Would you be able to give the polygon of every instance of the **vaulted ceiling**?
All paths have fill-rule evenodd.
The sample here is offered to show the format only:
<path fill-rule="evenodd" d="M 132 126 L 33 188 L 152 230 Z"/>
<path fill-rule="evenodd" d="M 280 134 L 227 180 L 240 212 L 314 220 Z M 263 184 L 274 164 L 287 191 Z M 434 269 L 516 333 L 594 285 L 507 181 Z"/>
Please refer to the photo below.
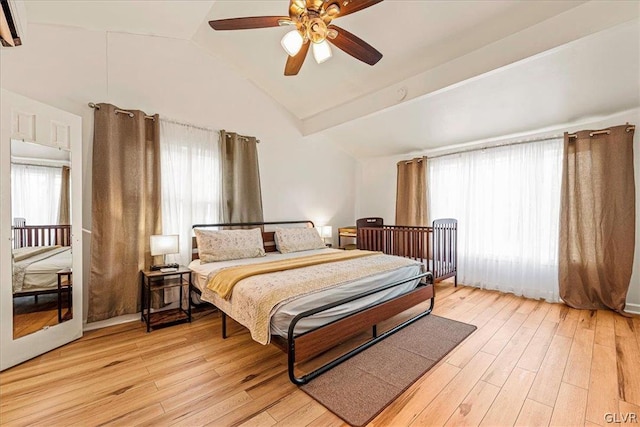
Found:
<path fill-rule="evenodd" d="M 282 105 L 296 119 L 302 135 L 333 141 L 355 156 L 386 155 L 436 147 L 552 125 L 574 117 L 606 113 L 640 105 L 638 69 L 638 20 L 640 4 L 636 1 L 426 1 L 388 0 L 335 22 L 366 41 L 385 55 L 373 68 L 334 48 L 331 60 L 319 65 L 309 57 L 296 77 L 283 76 L 286 55 L 279 42 L 290 27 L 235 31 L 213 31 L 208 24 L 209 20 L 244 16 L 287 15 L 289 0 L 267 1 L 73 1 L 30 0 L 27 4 L 28 21 L 191 40 L 207 52 L 216 55 Z M 609 37 L 596 33 L 615 28 Z M 575 100 L 591 102 L 576 108 Z M 594 95 L 583 95 L 595 87 Z"/>

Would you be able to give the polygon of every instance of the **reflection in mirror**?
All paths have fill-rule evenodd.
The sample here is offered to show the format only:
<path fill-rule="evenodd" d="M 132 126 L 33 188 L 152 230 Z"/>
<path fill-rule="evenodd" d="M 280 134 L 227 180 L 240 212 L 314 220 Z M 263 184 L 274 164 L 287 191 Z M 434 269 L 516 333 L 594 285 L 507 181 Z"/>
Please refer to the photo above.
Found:
<path fill-rule="evenodd" d="M 11 140 L 11 201 L 13 222 L 12 226 L 13 244 L 12 250 L 13 280 L 13 337 L 16 339 L 42 329 L 54 326 L 72 318 L 72 275 L 70 199 L 70 151 L 27 142 Z"/>

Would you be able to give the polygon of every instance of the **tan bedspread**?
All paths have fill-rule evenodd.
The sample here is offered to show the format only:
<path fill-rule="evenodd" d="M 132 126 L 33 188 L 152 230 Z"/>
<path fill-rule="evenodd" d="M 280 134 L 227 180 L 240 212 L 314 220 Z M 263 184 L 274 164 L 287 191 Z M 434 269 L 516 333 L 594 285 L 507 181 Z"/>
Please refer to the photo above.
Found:
<path fill-rule="evenodd" d="M 340 261 L 378 254 L 378 252 L 359 250 L 335 252 L 324 254 L 318 254 L 298 258 L 274 261 L 257 264 L 253 264 L 227 268 L 211 275 L 208 279 L 207 287 L 218 294 L 222 298 L 229 299 L 231 295 L 233 288 L 240 280 L 257 275 L 282 271 L 333 262 Z"/>
<path fill-rule="evenodd" d="M 374 252 L 359 256 L 352 256 L 348 259 L 338 262 L 330 262 L 276 272 L 261 273 L 241 279 L 234 288 L 231 299 L 231 317 L 248 328 L 254 340 L 262 344 L 268 344 L 270 340 L 270 320 L 276 306 L 298 297 L 336 286 L 348 282 L 371 276 L 379 273 L 394 270 L 417 262 L 412 260 Z M 209 278 L 209 282 L 220 272 L 213 272 Z"/>

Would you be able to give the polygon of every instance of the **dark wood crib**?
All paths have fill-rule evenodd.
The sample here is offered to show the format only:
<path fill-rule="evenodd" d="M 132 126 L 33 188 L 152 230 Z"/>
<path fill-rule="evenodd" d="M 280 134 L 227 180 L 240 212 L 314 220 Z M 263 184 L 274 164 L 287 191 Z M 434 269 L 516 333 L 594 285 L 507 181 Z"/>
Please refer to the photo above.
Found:
<path fill-rule="evenodd" d="M 422 261 L 432 273 L 435 282 L 454 277 L 454 285 L 457 286 L 457 220 L 449 218 L 434 220 L 431 227 L 415 226 L 382 225 L 381 218 L 364 218 L 357 221 L 357 248 L 367 250 L 380 251 L 387 254 L 400 256 Z"/>
<path fill-rule="evenodd" d="M 52 246 L 56 245 L 65 246 L 71 246 L 71 225 L 22 225 L 12 227 L 13 235 L 13 249 L 25 247 Z"/>

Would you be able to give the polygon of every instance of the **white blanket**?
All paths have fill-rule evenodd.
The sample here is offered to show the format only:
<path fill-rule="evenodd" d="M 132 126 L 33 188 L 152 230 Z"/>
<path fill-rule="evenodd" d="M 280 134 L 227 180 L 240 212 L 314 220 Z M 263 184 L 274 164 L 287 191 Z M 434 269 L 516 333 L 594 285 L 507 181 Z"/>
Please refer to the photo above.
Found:
<path fill-rule="evenodd" d="M 360 272 L 346 282 L 330 288 L 299 297 L 290 301 L 281 302 L 271 311 L 270 326 L 271 334 L 286 336 L 289 323 L 294 316 L 301 312 L 317 306 L 339 300 L 399 280 L 415 276 L 422 271 L 422 264 L 405 258 L 386 256 L 381 258 L 377 257 L 377 261 L 365 261 L 367 257 L 363 258 L 357 262 Z M 202 299 L 212 303 L 240 323 L 249 328 L 255 340 L 264 344 L 269 342 L 271 335 L 264 335 L 264 325 L 256 328 L 255 315 L 249 308 L 252 304 L 251 300 L 258 297 L 255 289 L 260 289 L 260 279 L 246 279 L 238 283 L 229 302 L 206 288 L 206 279 L 211 273 L 233 265 L 250 264 L 309 255 L 334 250 L 330 249 L 322 249 L 288 254 L 270 253 L 265 257 L 215 263 L 200 264 L 199 260 L 192 261 L 190 268 L 196 272 L 194 283 L 202 292 Z M 415 287 L 419 281 L 415 280 L 408 283 L 389 290 L 377 293 L 364 299 L 323 312 L 302 321 L 296 326 L 296 334 L 331 321 L 362 308 L 394 297 Z M 302 277 L 308 277 L 322 270 L 322 266 L 312 266 L 294 270 L 286 274 L 272 273 L 287 276 L 287 280 L 298 280 Z M 376 266 L 367 269 L 366 262 L 375 262 Z M 355 266 L 344 261 L 346 270 Z M 272 276 L 265 279 L 273 281 Z M 382 269 L 380 263 L 386 264 Z M 269 327 L 267 323 L 267 334 Z"/>
<path fill-rule="evenodd" d="M 65 247 L 54 246 L 50 247 L 22 248 L 14 250 L 14 257 L 19 260 L 13 262 L 13 293 L 20 292 L 51 289 L 57 287 L 57 271 L 67 268 L 71 268 L 72 262 L 71 247 Z M 43 251 L 42 248 L 48 248 Z"/>

